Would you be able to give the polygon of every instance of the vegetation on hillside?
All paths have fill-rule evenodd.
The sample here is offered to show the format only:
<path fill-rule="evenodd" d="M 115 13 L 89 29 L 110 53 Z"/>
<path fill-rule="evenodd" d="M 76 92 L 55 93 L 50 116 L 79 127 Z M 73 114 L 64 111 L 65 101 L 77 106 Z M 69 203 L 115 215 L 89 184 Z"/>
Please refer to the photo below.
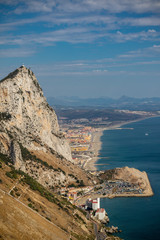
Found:
<path fill-rule="evenodd" d="M 0 121 L 5 120 L 10 120 L 11 118 L 11 114 L 7 112 L 0 112 Z"/>

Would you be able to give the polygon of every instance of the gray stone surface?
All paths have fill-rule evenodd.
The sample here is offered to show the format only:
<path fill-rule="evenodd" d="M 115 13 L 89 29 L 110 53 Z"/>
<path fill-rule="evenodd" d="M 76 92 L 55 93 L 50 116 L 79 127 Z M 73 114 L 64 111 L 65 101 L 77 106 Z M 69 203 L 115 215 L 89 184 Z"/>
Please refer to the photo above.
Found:
<path fill-rule="evenodd" d="M 56 114 L 54 110 L 49 106 L 36 78 L 32 71 L 23 66 L 13 72 L 9 74 L 6 78 L 0 81 L 0 152 L 7 154 L 12 153 L 13 160 L 17 167 L 21 165 L 19 161 L 21 161 L 21 155 L 20 150 L 18 147 L 19 142 L 25 147 L 29 149 L 30 151 L 35 150 L 41 150 L 45 152 L 48 148 L 61 155 L 68 160 L 72 162 L 70 147 L 63 135 L 59 131 L 59 127 Z M 12 140 L 12 139 L 14 139 L 14 144 Z"/>

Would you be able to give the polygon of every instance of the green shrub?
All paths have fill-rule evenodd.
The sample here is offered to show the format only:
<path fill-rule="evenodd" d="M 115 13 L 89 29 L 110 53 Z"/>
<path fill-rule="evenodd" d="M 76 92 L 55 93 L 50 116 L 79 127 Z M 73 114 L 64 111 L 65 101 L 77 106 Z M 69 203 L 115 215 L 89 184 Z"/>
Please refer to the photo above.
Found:
<path fill-rule="evenodd" d="M 3 120 L 10 120 L 11 118 L 11 114 L 7 112 L 0 112 L 0 121 Z"/>
<path fill-rule="evenodd" d="M 28 206 L 33 209 L 33 207 L 32 203 L 29 203 Z"/>
<path fill-rule="evenodd" d="M 22 183 L 25 183 L 29 185 L 32 190 L 37 191 L 39 192 L 41 196 L 46 198 L 49 201 L 53 203 L 59 204 L 59 200 L 50 192 L 46 189 L 39 183 L 34 179 L 27 174 L 20 170 L 15 170 L 12 166 L 12 170 L 10 172 L 6 172 L 6 175 L 9 177 L 13 179 L 13 178 L 17 179 L 20 175 L 24 177 L 21 180 Z M 28 197 L 28 201 L 31 201 L 30 197 L 29 199 Z"/>
<path fill-rule="evenodd" d="M 84 214 L 85 217 L 87 214 L 87 212 L 80 208 L 78 208 L 79 211 Z"/>
<path fill-rule="evenodd" d="M 48 201 L 55 203 L 57 202 L 53 194 L 51 193 L 47 190 L 40 184 L 35 180 L 33 178 L 26 174 L 24 174 L 24 179 L 23 177 L 22 181 L 29 185 L 32 190 L 37 191 L 39 192 L 41 196 L 45 197 Z"/>
<path fill-rule="evenodd" d="M 73 184 L 68 185 L 68 187 L 76 187 L 76 185 L 72 183 Z"/>
<path fill-rule="evenodd" d="M 77 218 L 85 224 L 84 220 L 77 214 L 75 214 L 76 218 Z"/>
<path fill-rule="evenodd" d="M 0 153 L 0 161 L 5 162 L 7 165 L 9 161 L 10 163 L 11 161 L 11 160 L 7 155 Z"/>
<path fill-rule="evenodd" d="M 17 179 L 18 177 L 18 176 L 15 170 L 11 170 L 10 172 L 6 172 L 6 176 L 12 179 Z"/>
<path fill-rule="evenodd" d="M 14 192 L 13 189 L 10 193 L 10 195 L 14 196 Z"/>
<path fill-rule="evenodd" d="M 86 185 L 84 183 L 83 180 L 80 180 L 79 185 L 77 186 L 82 187 Z"/>
<path fill-rule="evenodd" d="M 20 193 L 18 192 L 16 192 L 16 196 L 19 197 L 20 195 Z"/>
<path fill-rule="evenodd" d="M 71 177 L 77 179 L 77 177 L 72 174 L 67 174 Z M 77 181 L 79 182 L 78 179 Z"/>
<path fill-rule="evenodd" d="M 23 147 L 22 144 L 19 144 L 20 146 L 23 159 L 24 160 L 33 160 L 31 161 L 37 162 L 50 169 L 53 169 L 55 171 L 62 171 L 59 167 L 59 170 L 54 168 L 46 162 L 41 160 L 41 159 L 38 158 L 34 155 L 29 152 L 27 148 Z M 39 168 L 39 166 L 36 167 Z"/>

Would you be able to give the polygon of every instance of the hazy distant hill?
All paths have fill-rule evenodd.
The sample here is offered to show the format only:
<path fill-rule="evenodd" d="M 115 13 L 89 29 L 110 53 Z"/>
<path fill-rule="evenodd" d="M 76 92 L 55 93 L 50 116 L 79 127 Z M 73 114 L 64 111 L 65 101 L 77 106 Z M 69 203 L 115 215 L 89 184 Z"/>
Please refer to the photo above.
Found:
<path fill-rule="evenodd" d="M 56 97 L 58 98 L 53 97 L 49 97 L 48 100 L 49 104 L 55 106 L 59 106 L 82 107 L 88 107 L 107 108 L 112 108 L 123 109 L 136 110 L 155 111 L 159 111 L 160 109 L 160 98 L 133 98 L 125 96 L 122 96 L 122 97 L 118 99 L 114 99 L 106 97 L 96 98 L 88 98 L 84 99 L 76 97 Z"/>

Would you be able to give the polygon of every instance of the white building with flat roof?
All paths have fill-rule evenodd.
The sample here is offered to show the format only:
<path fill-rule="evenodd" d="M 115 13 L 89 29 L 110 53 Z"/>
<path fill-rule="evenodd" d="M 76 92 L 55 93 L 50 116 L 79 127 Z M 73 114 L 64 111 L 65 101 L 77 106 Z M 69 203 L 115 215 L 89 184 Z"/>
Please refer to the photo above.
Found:
<path fill-rule="evenodd" d="M 86 204 L 86 210 L 88 208 L 96 211 L 99 207 L 100 209 L 100 198 L 93 199 L 93 201 L 90 197 L 90 199 L 87 199 Z"/>
<path fill-rule="evenodd" d="M 99 220 L 103 220 L 105 217 L 106 213 L 104 208 L 99 208 L 99 210 L 98 208 L 95 214 L 95 215 Z"/>
<path fill-rule="evenodd" d="M 99 209 L 100 207 L 100 198 L 98 198 L 93 200 L 92 201 L 92 209 L 95 210 Z"/>

